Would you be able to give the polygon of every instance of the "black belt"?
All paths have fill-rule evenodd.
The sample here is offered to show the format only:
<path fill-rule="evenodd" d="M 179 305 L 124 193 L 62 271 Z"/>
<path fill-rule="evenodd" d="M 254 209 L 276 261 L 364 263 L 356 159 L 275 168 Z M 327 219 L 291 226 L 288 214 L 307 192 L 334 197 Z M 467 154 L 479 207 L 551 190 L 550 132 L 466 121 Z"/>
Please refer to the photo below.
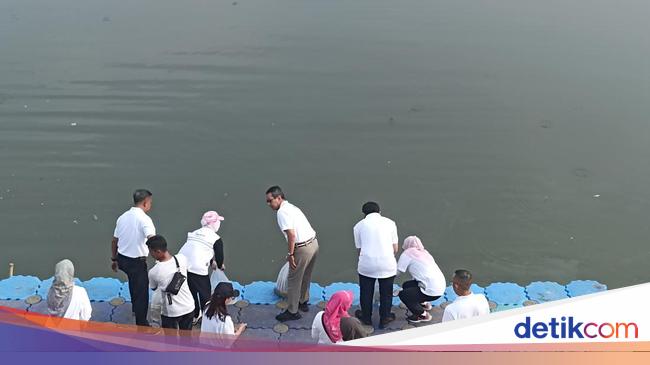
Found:
<path fill-rule="evenodd" d="M 123 255 L 119 253 L 118 252 L 118 257 L 120 257 L 126 259 L 135 260 L 139 260 L 146 261 L 147 256 L 138 257 L 134 258 Z"/>
<path fill-rule="evenodd" d="M 294 247 L 297 248 L 306 246 L 312 243 L 316 238 L 317 237 L 314 237 L 306 241 L 298 243 L 295 244 Z"/>

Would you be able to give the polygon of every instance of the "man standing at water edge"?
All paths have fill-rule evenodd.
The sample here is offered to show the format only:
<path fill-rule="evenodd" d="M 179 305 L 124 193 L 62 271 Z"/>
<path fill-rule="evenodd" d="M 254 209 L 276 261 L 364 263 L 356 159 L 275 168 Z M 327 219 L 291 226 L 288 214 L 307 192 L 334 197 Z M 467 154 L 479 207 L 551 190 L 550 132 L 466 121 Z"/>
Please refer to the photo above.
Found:
<path fill-rule="evenodd" d="M 372 305 L 376 279 L 379 283 L 380 303 L 380 320 L 379 329 L 383 328 L 389 323 L 395 320 L 395 314 L 391 312 L 393 283 L 397 272 L 397 266 L 395 255 L 398 249 L 398 236 L 395 222 L 388 218 L 381 216 L 379 204 L 373 202 L 367 202 L 362 207 L 362 213 L 366 216 L 353 227 L 354 242 L 359 254 L 358 265 L 361 310 L 356 310 L 355 314 L 365 325 L 372 325 Z"/>
<path fill-rule="evenodd" d="M 288 278 L 288 293 L 287 297 L 288 309 L 275 317 L 279 321 L 296 320 L 302 318 L 298 311 L 308 312 L 308 305 L 311 276 L 314 267 L 319 246 L 316 237 L 316 233 L 301 210 L 286 200 L 283 192 L 279 186 L 272 186 L 266 192 L 266 202 L 277 214 L 277 222 L 287 241 L 288 247 L 287 257 L 290 267 Z"/>
<path fill-rule="evenodd" d="M 150 211 L 152 204 L 152 193 L 145 189 L 138 189 L 133 194 L 134 206 L 120 216 L 117 220 L 111 247 L 112 255 L 112 270 L 116 273 L 118 268 L 127 275 L 133 311 L 135 315 L 136 325 L 149 326 L 147 315 L 149 304 L 149 297 L 148 292 L 149 284 L 146 259 L 149 250 L 146 244 L 147 239 L 156 235 L 154 224 L 151 219 L 146 213 Z"/>

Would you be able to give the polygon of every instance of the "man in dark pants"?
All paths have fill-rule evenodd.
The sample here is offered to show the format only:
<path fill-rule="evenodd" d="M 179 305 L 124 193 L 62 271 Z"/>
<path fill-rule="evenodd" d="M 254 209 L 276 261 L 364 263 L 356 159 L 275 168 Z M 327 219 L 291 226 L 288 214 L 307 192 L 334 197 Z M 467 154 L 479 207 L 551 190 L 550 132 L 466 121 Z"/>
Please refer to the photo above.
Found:
<path fill-rule="evenodd" d="M 396 224 L 391 219 L 381 216 L 379 205 L 374 202 L 368 202 L 363 205 L 362 212 L 366 217 L 355 225 L 353 231 L 355 244 L 359 254 L 358 268 L 360 292 L 360 302 L 361 310 L 356 311 L 355 315 L 366 325 L 372 325 L 372 304 L 376 279 L 379 283 L 380 301 L 380 321 L 379 328 L 383 328 L 395 319 L 395 314 L 391 312 L 392 300 L 392 288 L 397 269 L 395 257 L 398 247 L 398 240 Z"/>
<path fill-rule="evenodd" d="M 146 258 L 148 254 L 148 249 L 146 243 L 147 239 L 155 235 L 155 228 L 151 218 L 146 214 L 152 207 L 152 193 L 144 189 L 138 189 L 133 194 L 134 206 L 120 216 L 117 220 L 111 246 L 112 258 L 112 270 L 116 273 L 118 268 L 127 275 L 133 311 L 135 315 L 136 325 L 143 326 L 149 326 L 147 315 L 149 304 L 149 298 L 148 291 L 149 285 Z"/>

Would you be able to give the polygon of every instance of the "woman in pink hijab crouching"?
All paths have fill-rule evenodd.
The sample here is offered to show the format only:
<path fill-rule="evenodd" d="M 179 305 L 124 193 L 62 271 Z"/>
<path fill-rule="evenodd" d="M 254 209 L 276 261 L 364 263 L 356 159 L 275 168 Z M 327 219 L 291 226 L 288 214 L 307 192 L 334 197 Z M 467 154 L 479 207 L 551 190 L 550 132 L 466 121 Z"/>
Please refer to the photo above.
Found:
<path fill-rule="evenodd" d="M 432 317 L 428 312 L 431 308 L 431 302 L 439 298 L 444 294 L 446 283 L 444 276 L 432 256 L 424 247 L 420 239 L 416 236 L 410 236 L 405 239 L 402 247 L 404 251 L 401 255 L 398 261 L 397 266 L 398 271 L 410 273 L 414 280 L 405 281 L 402 285 L 402 289 L 399 293 L 400 300 L 405 304 L 411 314 L 406 319 L 412 323 L 426 322 L 431 321 Z"/>
<path fill-rule="evenodd" d="M 326 306 L 325 310 L 318 313 L 315 317 L 312 326 L 312 338 L 320 344 L 333 344 L 358 338 L 366 337 L 367 333 L 358 319 L 350 317 L 348 313 L 353 301 L 354 296 L 351 291 L 338 291 L 332 295 Z"/>

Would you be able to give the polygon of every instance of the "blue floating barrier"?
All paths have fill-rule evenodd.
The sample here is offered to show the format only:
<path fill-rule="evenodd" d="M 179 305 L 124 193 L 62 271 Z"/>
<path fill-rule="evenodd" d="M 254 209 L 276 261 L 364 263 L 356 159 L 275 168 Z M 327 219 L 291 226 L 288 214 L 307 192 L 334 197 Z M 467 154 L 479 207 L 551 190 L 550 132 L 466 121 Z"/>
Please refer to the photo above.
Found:
<path fill-rule="evenodd" d="M 127 282 L 121 283 L 120 288 L 118 294 L 118 296 L 123 297 L 126 302 L 130 302 L 131 298 L 129 289 L 128 280 Z M 152 298 L 153 292 L 151 289 L 149 289 L 150 293 L 149 297 Z"/>
<path fill-rule="evenodd" d="M 526 287 L 526 291 L 529 299 L 534 300 L 540 303 L 557 300 L 568 298 L 567 291 L 566 293 L 565 287 L 555 282 L 541 282 L 537 281 L 530 284 Z"/>
<path fill-rule="evenodd" d="M 275 294 L 274 290 L 276 283 L 274 282 L 256 281 L 250 284 L 249 284 L 244 287 L 244 291 L 243 298 L 252 304 L 273 304 L 282 299 Z"/>
<path fill-rule="evenodd" d="M 0 299 L 7 300 L 23 300 L 28 297 L 35 294 L 41 282 L 39 278 L 32 276 L 27 276 L 17 275 L 0 281 Z"/>
<path fill-rule="evenodd" d="M 350 283 L 336 282 L 324 288 L 324 298 L 327 302 L 331 297 L 332 295 L 338 291 L 345 290 L 352 291 L 354 295 L 353 305 L 359 305 L 359 286 L 354 283 Z"/>
<path fill-rule="evenodd" d="M 54 277 L 51 277 L 47 279 L 42 281 L 41 282 L 36 293 L 38 295 L 42 297 L 40 298 L 46 298 L 54 279 Z M 82 282 L 77 278 L 74 278 L 74 284 L 78 286 L 82 286 Z"/>
<path fill-rule="evenodd" d="M 310 285 L 309 304 L 315 305 L 324 300 L 324 288 L 318 284 L 316 283 L 311 283 Z"/>
<path fill-rule="evenodd" d="M 519 308 L 523 307 L 523 304 L 510 304 L 512 305 L 504 304 L 500 304 L 495 307 L 495 308 L 490 311 L 493 312 L 499 312 L 512 309 Z"/>
<path fill-rule="evenodd" d="M 240 296 L 239 296 L 235 299 L 240 300 L 243 298 L 243 295 L 245 287 L 243 286 L 238 282 L 232 281 L 234 282 L 231 282 L 233 286 L 233 289 L 235 289 L 239 291 L 240 292 Z"/>
<path fill-rule="evenodd" d="M 97 277 L 81 283 L 81 284 L 86 290 L 91 301 L 108 301 L 119 296 L 123 283 L 116 279 L 112 278 Z M 128 286 L 127 291 L 128 293 Z"/>
<path fill-rule="evenodd" d="M 488 299 L 494 302 L 498 305 L 522 305 L 527 299 L 524 288 L 514 283 L 492 283 L 484 290 Z"/>
<path fill-rule="evenodd" d="M 453 302 L 457 297 L 457 296 L 452 287 L 453 286 L 448 286 L 445 290 L 445 296 L 447 301 L 449 301 Z M 470 288 L 471 292 L 475 294 L 481 294 L 485 295 L 485 290 L 483 287 L 479 286 L 476 284 L 472 284 Z"/>
<path fill-rule="evenodd" d="M 566 285 L 566 289 L 569 296 L 572 297 L 580 296 L 607 290 L 607 286 L 596 281 L 590 280 L 575 280 Z"/>
<path fill-rule="evenodd" d="M 398 296 L 394 296 L 392 299 L 392 305 L 394 306 L 398 306 L 401 302 L 400 298 Z M 393 284 L 393 293 L 401 288 L 398 284 Z"/>

